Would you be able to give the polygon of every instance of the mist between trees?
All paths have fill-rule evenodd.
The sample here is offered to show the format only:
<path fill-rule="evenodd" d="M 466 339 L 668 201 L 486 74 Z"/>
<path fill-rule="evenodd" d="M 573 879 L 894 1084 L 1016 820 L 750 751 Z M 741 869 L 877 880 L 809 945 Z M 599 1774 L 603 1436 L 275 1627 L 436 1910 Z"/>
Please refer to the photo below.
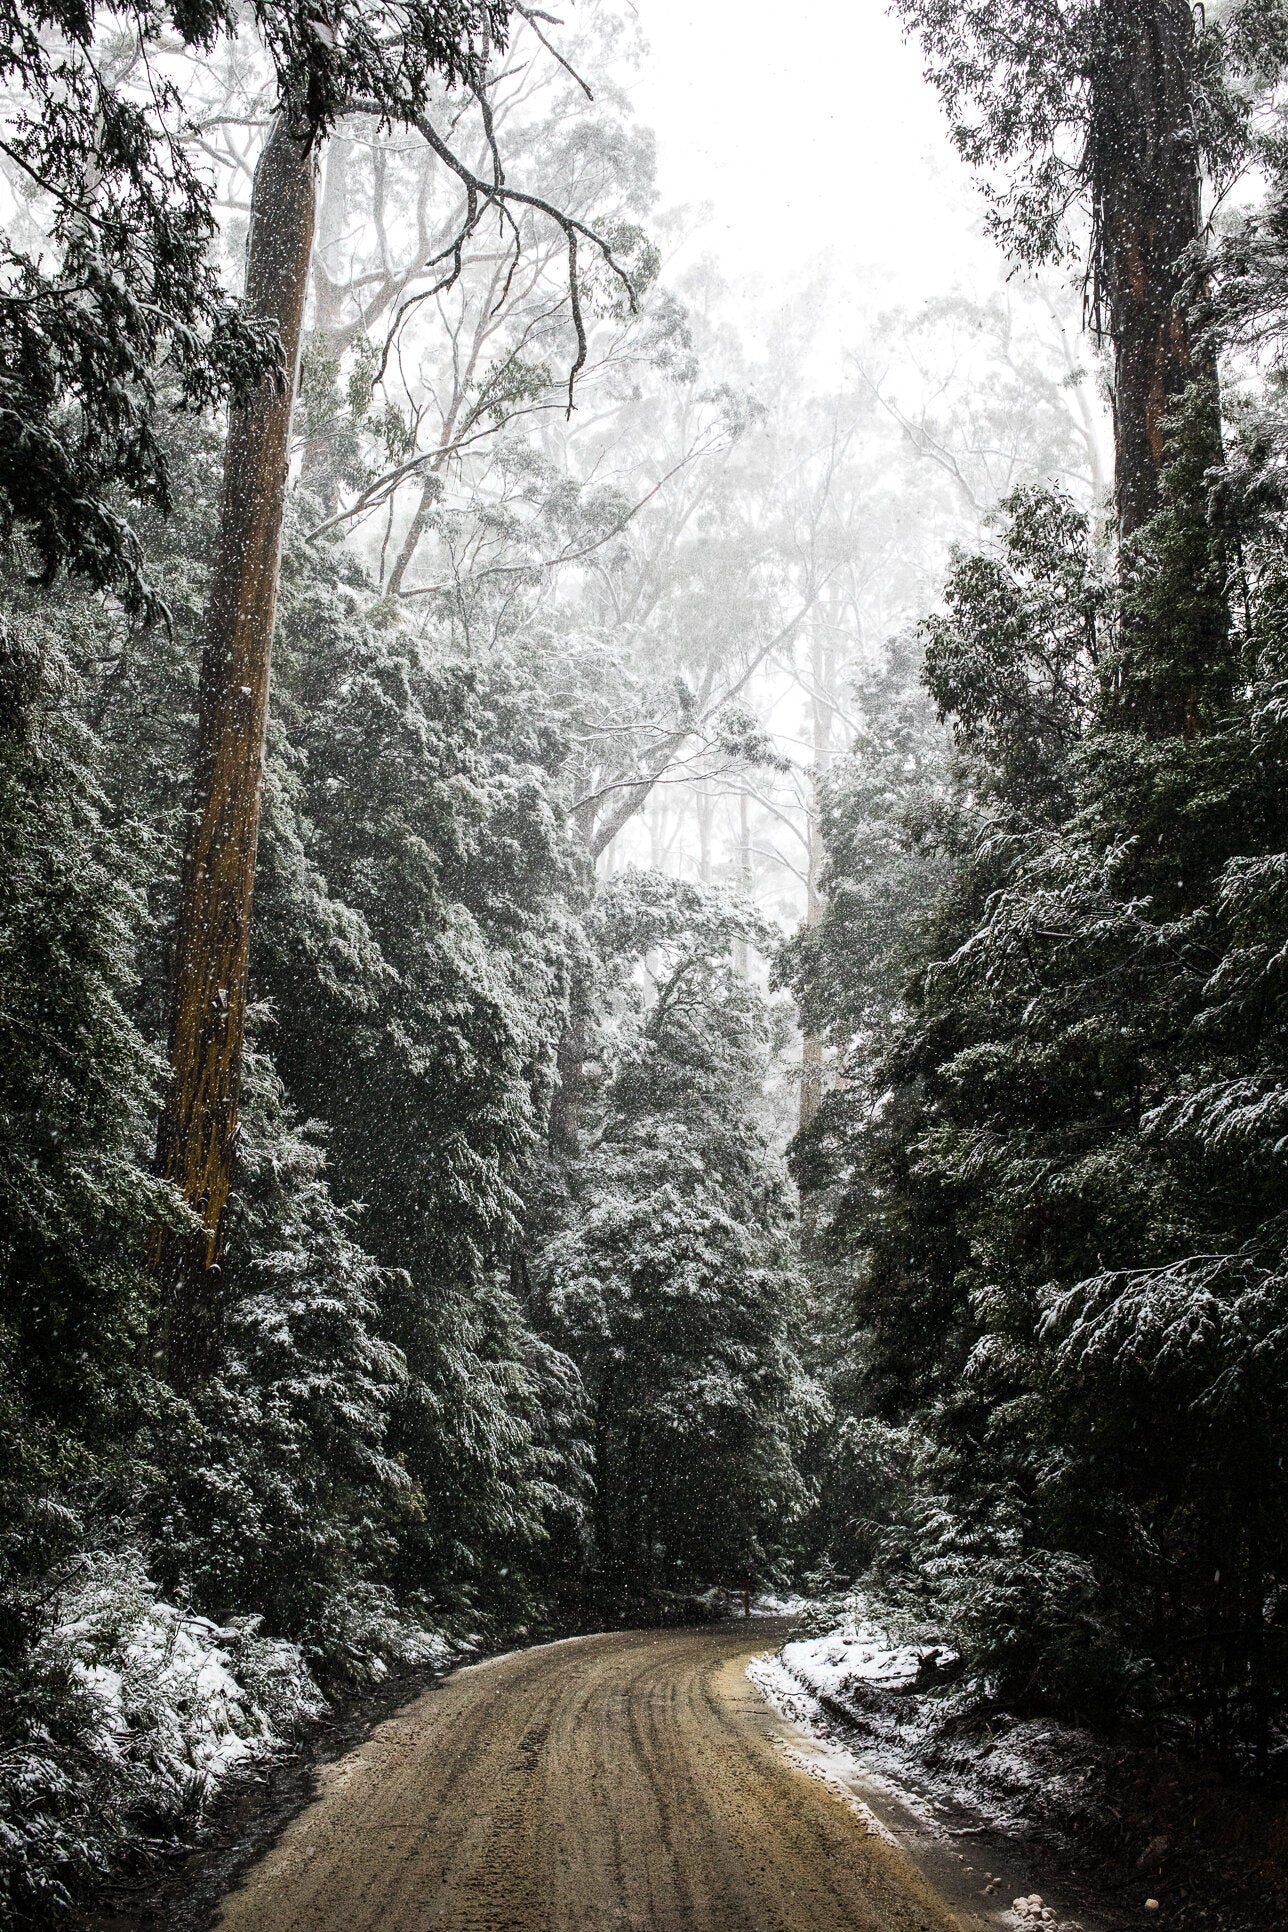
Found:
<path fill-rule="evenodd" d="M 1180 0 L 904 5 L 1000 243 L 996 284 L 900 313 L 845 276 L 754 302 L 684 244 L 698 216 L 661 206 L 628 91 L 641 21 L 609 0 L 563 22 L 508 4 L 90 9 L 6 0 L 0 439 L 6 613 L 0 633 L 0 1782 L 6 1905 L 47 1917 L 194 1808 L 228 1761 L 316 1710 L 319 1695 L 490 1634 L 697 1615 L 712 1590 L 864 1580 L 895 1615 L 951 1634 L 979 1703 L 1103 1724 L 1127 1712 L 1259 1776 L 1274 1772 L 1285 1688 L 1285 694 L 1281 16 L 1275 5 L 1230 9 L 1198 30 Z"/>

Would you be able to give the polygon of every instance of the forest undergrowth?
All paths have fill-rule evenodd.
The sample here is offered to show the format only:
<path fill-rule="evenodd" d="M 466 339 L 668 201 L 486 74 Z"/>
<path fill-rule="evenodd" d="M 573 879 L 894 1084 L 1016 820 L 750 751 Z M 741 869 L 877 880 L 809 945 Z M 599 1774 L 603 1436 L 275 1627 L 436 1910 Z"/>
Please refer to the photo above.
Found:
<path fill-rule="evenodd" d="M 1085 1922 L 1125 1927 L 1156 1911 L 1185 1932 L 1267 1932 L 1280 1923 L 1286 1886 L 1283 1792 L 1232 1780 L 1215 1760 L 1127 1712 L 1116 1725 L 1090 1727 L 1037 1707 L 1017 1715 L 937 1629 L 859 1591 L 809 1601 L 798 1613 L 798 1630 L 776 1656 L 757 1660 L 749 1672 L 771 1704 L 792 1722 L 856 1760 L 864 1777 L 895 1793 L 962 1851 L 970 1900 L 1059 1928 Z"/>
<path fill-rule="evenodd" d="M 1183 0 L 901 0 L 1016 289 L 861 316 L 845 381 L 804 390 L 817 290 L 741 338 L 735 300 L 708 261 L 667 282 L 651 139 L 630 114 L 631 10 L 587 5 L 560 61 L 522 7 L 415 0 L 388 37 L 277 6 L 79 10 L 0 0 L 5 230 L 0 319 L 0 1911 L 51 1925 L 122 1868 L 186 1840 L 222 1781 L 280 1751 L 332 1701 L 504 1637 L 705 1614 L 726 1590 L 850 1585 L 956 1660 L 919 1747 L 926 1763 L 1025 1726 L 1139 1791 L 1119 1842 L 1090 1798 L 1087 1834 L 1138 1860 L 1199 1792 L 1255 1883 L 1279 1896 L 1288 1699 L 1288 1005 L 1288 417 L 1285 413 L 1288 20 L 1276 0 L 1240 0 L 1197 20 Z M 951 372 L 928 401 L 887 382 L 937 355 Z M 1066 277 L 1074 266 L 1089 328 L 1073 354 Z M 1111 501 L 1096 442 L 1107 395 L 1115 460 Z"/>

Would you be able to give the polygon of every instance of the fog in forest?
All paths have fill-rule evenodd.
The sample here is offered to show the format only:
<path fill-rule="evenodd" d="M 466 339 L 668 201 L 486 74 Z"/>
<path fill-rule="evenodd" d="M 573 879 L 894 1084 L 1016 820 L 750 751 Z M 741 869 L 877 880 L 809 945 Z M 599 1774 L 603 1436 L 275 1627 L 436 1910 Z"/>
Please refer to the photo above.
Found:
<path fill-rule="evenodd" d="M 431 1893 L 453 1924 L 670 1926 L 657 1871 L 701 1928 L 946 1923 L 950 1909 L 1085 1932 L 1151 1919 L 1193 1932 L 1270 1932 L 1288 1912 L 1288 355 L 1288 0 L 803 0 L 793 9 L 647 0 L 0 0 L 0 1920 L 188 1927 L 274 1836 L 305 1756 L 420 1694 L 396 1779 L 357 1823 L 340 1779 L 254 1872 L 229 1924 L 272 1922 L 286 1871 L 296 1932 L 341 1932 Z M 921 1866 L 928 1891 L 800 1772 L 794 1725 Z M 410 1829 L 406 1866 L 372 1850 Z"/>
<path fill-rule="evenodd" d="M 813 915 L 818 899 L 817 780 L 863 731 L 881 731 L 874 687 L 937 597 L 952 545 L 976 546 L 1002 500 L 1018 486 L 1056 480 L 1082 506 L 1103 505 L 1112 466 L 1103 375 L 1083 328 L 1077 269 L 1020 275 L 984 231 L 985 209 L 899 24 L 877 8 L 855 11 L 836 47 L 834 9 L 820 4 L 778 60 L 765 61 L 772 16 L 743 15 L 733 42 L 716 16 L 662 6 L 585 11 L 563 25 L 557 62 L 528 26 L 514 32 L 491 112 L 510 180 L 620 243 L 621 278 L 590 250 L 586 350 L 568 408 L 567 385 L 580 352 L 568 310 L 566 238 L 558 224 L 519 210 L 520 231 L 473 250 L 449 289 L 432 292 L 460 216 L 459 184 L 420 143 L 370 130 L 336 135 L 323 164 L 305 381 L 318 421 L 295 460 L 325 509 L 307 536 L 351 549 L 428 648 L 465 661 L 517 653 L 536 672 L 552 719 L 575 723 L 573 814 L 603 879 L 632 866 L 735 889 L 784 934 Z M 230 285 L 242 263 L 250 172 L 272 82 L 239 74 L 209 113 L 205 149 L 222 171 L 222 226 Z M 801 1044 L 785 1001 L 774 1102 L 779 1143 L 793 1129 Z M 479 170 L 487 135 L 466 110 L 453 144 Z"/>

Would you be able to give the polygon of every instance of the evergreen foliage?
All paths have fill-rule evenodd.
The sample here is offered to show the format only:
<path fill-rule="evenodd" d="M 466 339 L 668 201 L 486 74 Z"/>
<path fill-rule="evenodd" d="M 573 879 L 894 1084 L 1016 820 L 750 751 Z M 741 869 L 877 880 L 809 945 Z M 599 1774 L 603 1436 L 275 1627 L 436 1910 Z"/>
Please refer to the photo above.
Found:
<path fill-rule="evenodd" d="M 140 1505 L 155 1579 L 171 1596 L 187 1597 L 220 1624 L 249 1615 L 298 1640 L 324 1681 L 379 1674 L 383 1656 L 400 1652 L 397 1607 L 382 1579 L 402 1525 L 419 1514 L 411 1478 L 386 1445 L 390 1410 L 406 1375 L 402 1356 L 380 1331 L 380 1272 L 331 1196 L 316 1127 L 307 1133 L 293 1120 L 271 1062 L 257 1053 L 247 1070 L 248 1110 L 242 1132 L 237 1222 L 225 1269 L 228 1310 L 221 1371 L 183 1401 L 166 1392 L 145 1439 L 147 1474 Z"/>
<path fill-rule="evenodd" d="M 1183 1712 L 1219 1749 L 1266 1758 L 1271 1710 L 1288 1688 L 1278 1605 L 1285 1571 L 1280 1350 L 1284 1331 L 1277 899 L 1285 831 L 1276 695 L 1280 681 L 1283 516 L 1256 456 L 1241 452 L 1220 484 L 1197 493 L 1182 423 L 1160 511 L 1144 534 L 1116 614 L 1090 562 L 1082 523 L 1058 497 L 1012 501 L 995 551 L 956 563 L 941 614 L 926 625 L 926 681 L 953 730 L 956 762 L 933 809 L 896 795 L 886 812 L 888 856 L 860 854 L 852 833 L 859 802 L 842 787 L 833 805 L 833 900 L 804 972 L 817 990 L 849 988 L 847 1087 L 827 1103 L 815 1148 L 840 1183 L 828 1239 L 855 1275 L 861 1409 L 922 1434 L 911 1501 L 879 1536 L 880 1560 L 915 1594 L 942 1595 L 1003 1696 L 1101 1717 L 1122 1704 Z M 902 999 L 892 1032 L 874 1030 L 876 992 L 850 965 L 861 908 L 929 837 L 934 901 L 886 950 Z M 1190 645 L 1234 544 L 1244 564 L 1227 658 L 1196 663 Z M 1122 698 L 1132 678 L 1151 686 L 1150 731 Z"/>
<path fill-rule="evenodd" d="M 564 738 L 513 657 L 468 667 L 394 620 L 351 558 L 292 537 L 285 562 L 252 968 L 256 1000 L 216 1371 L 180 1398 L 152 1373 L 156 1289 L 145 1264 L 151 1230 L 182 1210 L 150 1174 L 158 1060 L 192 744 L 217 445 L 178 417 L 164 425 L 168 460 L 185 482 L 180 510 L 142 524 L 148 564 L 174 622 L 131 630 L 75 587 L 17 593 L 6 646 L 0 935 L 4 968 L 4 1632 L 5 1788 L 33 1821 L 7 1843 L 6 1884 L 23 1911 L 54 1913 L 138 1839 L 149 1804 L 172 1823 L 201 1798 L 177 1773 L 163 1793 L 131 1756 L 106 1762 L 113 1725 L 189 1736 L 178 1683 L 148 1681 L 106 1716 L 95 1671 L 136 1673 L 124 1652 L 153 1616 L 204 1619 L 244 1682 L 262 1645 L 286 1645 L 305 1711 L 323 1686 L 360 1682 L 435 1653 L 433 1632 L 512 1628 L 556 1616 L 654 1614 L 712 1584 L 782 1573 L 800 1507 L 794 1459 L 804 1392 L 791 1341 L 797 1288 L 784 1187 L 757 1121 L 767 1014 L 732 964 L 732 946 L 760 932 L 747 909 L 661 879 L 636 880 L 597 903 L 567 821 Z M 547 1140 L 560 1048 L 576 1001 L 593 1040 L 583 1150 L 569 1169 Z M 666 988 L 647 1013 L 632 987 L 644 956 L 671 961 Z M 77 1605 L 88 1576 L 99 1578 L 93 1637 L 79 1631 Z M 271 1705 L 249 1689 L 245 1723 L 272 1737 Z M 625 1364 L 610 1404 L 603 1370 L 609 1355 Z M 616 1470 L 626 1444 L 637 1454 L 629 1483 Z"/>
<path fill-rule="evenodd" d="M 64 645 L 93 628 L 93 610 L 72 602 L 55 622 L 9 581 L 10 614 L 0 627 L 0 1197 L 0 1297 L 4 1376 L 0 1408 L 0 1563 L 0 1667 L 13 1662 L 31 1633 L 50 1570 L 73 1551 L 129 1437 L 144 1391 L 131 1367 L 148 1316 L 143 1250 L 149 1223 L 169 1210 L 140 1157 L 155 1096 L 157 1061 L 131 1019 L 146 879 L 145 848 L 114 822 L 98 771 L 97 744 L 79 709 L 84 692 Z"/>
<path fill-rule="evenodd" d="M 361 577 L 346 586 L 326 562 L 304 571 L 302 554 L 288 570 L 278 724 L 260 887 L 259 983 L 274 1005 L 276 1061 L 300 1107 L 328 1124 L 328 1154 L 341 1198 L 363 1202 L 362 1237 L 384 1270 L 381 1328 L 407 1356 L 393 1439 L 418 1491 L 416 1522 L 405 1524 L 396 1566 L 402 1586 L 501 1606 L 521 1552 L 545 1535 L 544 1512 L 571 1476 L 540 1442 L 544 1379 L 563 1370 L 536 1350 L 510 1288 L 510 1257 L 522 1220 L 521 1180 L 542 1142 L 557 1042 L 565 1013 L 574 871 L 551 788 L 559 744 L 530 721 L 512 674 L 431 666 L 421 646 L 363 616 Z"/>
<path fill-rule="evenodd" d="M 815 1553 L 948 1622 L 990 1697 L 1105 1725 L 1131 1716 L 1175 1729 L 1243 1768 L 1268 1771 L 1288 1690 L 1282 1347 L 1285 1333 L 1282 1092 L 1283 610 L 1282 374 L 1271 346 L 1282 299 L 1280 147 L 1261 145 L 1271 192 L 1204 263 L 1195 240 L 1160 263 L 1173 335 L 1150 337 L 1158 383 L 1139 394 L 1136 327 L 1155 329 L 1160 288 L 1118 274 L 1115 199 L 1154 192 L 1124 159 L 1175 81 L 1191 104 L 1173 130 L 1218 173 L 1249 151 L 1253 90 L 1280 69 L 1283 27 L 1277 8 L 1236 10 L 1191 46 L 1189 21 L 1165 8 L 949 9 L 909 5 L 965 155 L 1010 170 L 997 206 L 999 231 L 1030 260 L 1057 250 L 1071 197 L 1082 196 L 1093 219 L 1091 270 L 1113 337 L 1120 535 L 1111 579 L 1088 519 L 1055 489 L 1023 490 L 1004 503 L 988 550 L 955 556 L 939 609 L 920 628 L 921 681 L 948 733 L 940 739 L 909 688 L 860 690 L 866 730 L 827 792 L 826 914 L 783 958 L 809 1024 L 830 1032 L 842 1077 L 795 1150 L 796 1171 L 823 1206 L 816 1271 L 825 1321 L 848 1342 L 827 1383 L 842 1423 L 822 1444 Z M 1254 391 L 1220 412 L 1215 352 L 1228 343 L 1270 352 Z M 1122 61 L 1135 35 L 1179 62 L 1162 80 Z M 1114 117 L 1157 81 L 1135 133 Z M 1156 415 L 1149 462 L 1129 442 Z"/>
<path fill-rule="evenodd" d="M 763 934 L 748 909 L 716 892 L 655 874 L 627 871 L 599 896 L 592 927 L 608 1001 L 580 1123 L 586 1143 L 567 1174 L 572 1224 L 547 1244 L 538 1278 L 542 1314 L 581 1371 L 592 1416 L 595 1543 L 601 1597 L 611 1605 L 643 1605 L 690 1589 L 777 1579 L 793 1549 L 802 1496 L 795 1457 L 809 1401 L 796 1351 L 801 1301 L 787 1202 L 755 1115 L 768 1020 L 762 1000 L 736 971 L 733 942 Z"/>
<path fill-rule="evenodd" d="M 1141 21 L 1176 54 L 1169 235 L 1197 222 L 1199 162 L 1218 174 L 1251 151 L 1254 91 L 1281 70 L 1278 6 L 1247 8 L 1196 34 L 1183 6 L 907 3 L 966 156 L 1001 173 L 996 228 L 1029 261 L 1064 251 L 1075 201 L 1092 216 L 1091 276 L 1117 355 L 1119 541 L 1059 487 L 1031 482 L 1067 434 L 1057 373 L 1023 374 L 1038 455 L 978 471 L 1014 477 L 987 546 L 957 550 L 933 615 L 875 653 L 843 697 L 838 644 L 862 603 L 837 558 L 887 584 L 885 610 L 923 609 L 920 572 L 894 544 L 906 496 L 856 475 L 881 395 L 812 407 L 789 452 L 795 494 L 775 502 L 763 401 L 699 370 L 702 331 L 667 298 L 631 341 L 602 263 L 580 284 L 610 406 L 571 443 L 517 427 L 550 406 L 564 254 L 435 258 L 432 149 L 363 152 L 373 211 L 416 200 L 417 276 L 448 273 L 451 383 L 404 382 L 407 416 L 376 380 L 432 291 L 341 246 L 361 168 L 331 186 L 281 567 L 251 951 L 252 1020 L 213 1365 L 178 1392 L 157 1373 L 156 1235 L 186 1215 L 153 1166 L 222 452 L 211 409 L 278 356 L 222 293 L 208 183 L 179 141 L 184 63 L 230 41 L 223 4 L 114 13 L 0 4 L 0 72 L 27 100 L 3 152 L 40 190 L 5 246 L 0 347 L 0 1627 L 0 1907 L 38 1922 L 68 1911 L 109 1864 L 193 1812 L 220 1767 L 270 1746 L 332 1691 L 500 1633 L 689 1614 L 721 1587 L 862 1574 L 902 1607 L 946 1621 L 985 1699 L 1107 1725 L 1130 1715 L 1268 1771 L 1288 1699 L 1288 947 L 1288 552 L 1283 143 L 1262 142 L 1267 198 L 1202 262 L 1196 242 L 1123 278 L 1124 108 Z M 781 949 L 823 1099 L 791 1150 L 799 1217 L 781 1160 L 783 1007 L 757 976 L 778 935 L 712 868 L 709 830 L 721 780 L 791 770 L 750 696 L 811 624 L 810 730 L 822 827 L 803 821 L 810 923 Z M 358 99 L 371 128 L 425 111 L 437 79 L 464 85 L 488 139 L 480 48 L 504 43 L 508 5 L 434 2 L 407 11 L 254 7 L 271 98 L 318 138 Z M 513 126 L 538 176 L 653 273 L 635 216 L 651 195 L 651 151 L 611 93 L 578 121 L 567 72 L 551 113 L 518 93 Z M 611 861 L 635 815 L 680 770 L 701 819 L 703 885 Z M 1016 389 L 975 387 L 963 418 L 994 455 Z M 1132 383 L 1149 462 L 1124 461 L 1123 399 Z M 1244 352 L 1249 393 L 1220 397 L 1217 355 Z M 751 800 L 800 831 L 747 781 L 738 862 L 752 872 Z M 376 509 L 389 519 L 366 553 L 342 537 Z M 343 276 L 373 307 L 342 319 Z M 972 339 L 1010 321 L 973 306 Z"/>

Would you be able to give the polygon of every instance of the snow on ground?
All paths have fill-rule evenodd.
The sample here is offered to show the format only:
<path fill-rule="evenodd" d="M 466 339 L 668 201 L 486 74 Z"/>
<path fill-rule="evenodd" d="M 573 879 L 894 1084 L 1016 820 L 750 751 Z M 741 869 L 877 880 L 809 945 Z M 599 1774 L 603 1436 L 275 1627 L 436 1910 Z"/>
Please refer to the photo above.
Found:
<path fill-rule="evenodd" d="M 942 1889 L 1000 1928 L 1092 1925 L 1052 1903 L 1046 1884 L 1036 1887 L 1034 1828 L 1058 1839 L 1058 1821 L 1085 1807 L 1087 1782 L 1094 1769 L 1094 1747 L 1087 1737 L 1054 1724 L 1011 1720 L 988 1705 L 980 1685 L 960 1680 L 960 1660 L 950 1646 L 923 1632 L 914 1638 L 889 1628 L 864 1598 L 855 1595 L 838 1611 L 831 1629 L 790 1641 L 777 1654 L 753 1659 L 747 1674 L 771 1705 L 811 1741 L 802 1758 L 804 1768 L 836 1785 L 847 1799 L 897 1838 Z"/>
<path fill-rule="evenodd" d="M 141 1572 L 113 1564 L 96 1570 L 73 1592 L 46 1644 L 64 1658 L 94 1712 L 102 1747 L 114 1756 L 145 1754 L 154 1780 L 186 1798 L 205 1794 L 235 1769 L 281 1748 L 284 1733 L 319 1715 L 326 1705 L 297 1645 L 258 1636 L 256 1619 L 223 1627 L 162 1600 Z"/>
<path fill-rule="evenodd" d="M 784 1646 L 782 1654 L 784 1667 L 820 1694 L 843 1694 L 847 1688 L 861 1681 L 893 1691 L 911 1690 L 930 1673 L 946 1672 L 958 1663 L 957 1654 L 945 1645 L 901 1642 L 880 1625 L 862 1614 L 857 1600 L 838 1628 L 821 1637 L 800 1640 Z"/>
<path fill-rule="evenodd" d="M 1096 1748 L 1086 1736 L 1050 1721 L 1012 1719 L 990 1707 L 981 1684 L 960 1678 L 958 1656 L 948 1644 L 925 1634 L 915 1639 L 890 1629 L 862 1596 L 850 1597 L 832 1629 L 786 1643 L 778 1657 L 779 1680 L 770 1700 L 795 1699 L 799 1708 L 811 1708 L 825 1731 L 839 1725 L 861 1742 L 865 1771 L 891 1779 L 903 1791 L 949 1815 L 957 1809 L 1001 1832 L 1021 1831 L 1082 1808 Z M 971 1722 L 987 1711 L 987 1723 Z"/>
<path fill-rule="evenodd" d="M 794 1593 L 781 1594 L 763 1593 L 751 1599 L 751 1616 L 759 1617 L 797 1616 L 812 1608 L 812 1600 Z"/>
<path fill-rule="evenodd" d="M 807 1755 L 795 1749 L 789 1753 L 808 1770 L 844 1792 L 850 1802 L 856 1803 L 867 1821 L 887 1840 L 896 1839 L 866 1801 L 855 1799 L 853 1786 L 856 1779 L 886 1787 L 889 1797 L 903 1799 L 929 1830 L 935 1827 L 934 1815 L 930 1808 L 891 1780 L 872 1770 L 863 1757 L 839 1740 L 816 1696 L 804 1688 L 798 1676 L 786 1668 L 780 1655 L 754 1658 L 747 1668 L 747 1676 L 774 1709 L 822 1747 L 819 1753 Z"/>
<path fill-rule="evenodd" d="M 86 1561 L 59 1593 L 47 1630 L 34 1649 L 14 1698 L 14 1724 L 0 1751 L 0 1919 L 7 1902 L 65 1904 L 70 1885 L 163 1842 L 197 1820 L 220 1785 L 281 1753 L 303 1726 L 319 1718 L 327 1703 L 299 1644 L 262 1636 L 256 1617 L 222 1626 L 162 1599 L 137 1557 L 100 1554 Z M 397 1662 L 446 1663 L 453 1648 L 433 1632 L 403 1628 Z M 384 1674 L 384 1662 L 374 1655 L 366 1660 L 368 1680 Z"/>

